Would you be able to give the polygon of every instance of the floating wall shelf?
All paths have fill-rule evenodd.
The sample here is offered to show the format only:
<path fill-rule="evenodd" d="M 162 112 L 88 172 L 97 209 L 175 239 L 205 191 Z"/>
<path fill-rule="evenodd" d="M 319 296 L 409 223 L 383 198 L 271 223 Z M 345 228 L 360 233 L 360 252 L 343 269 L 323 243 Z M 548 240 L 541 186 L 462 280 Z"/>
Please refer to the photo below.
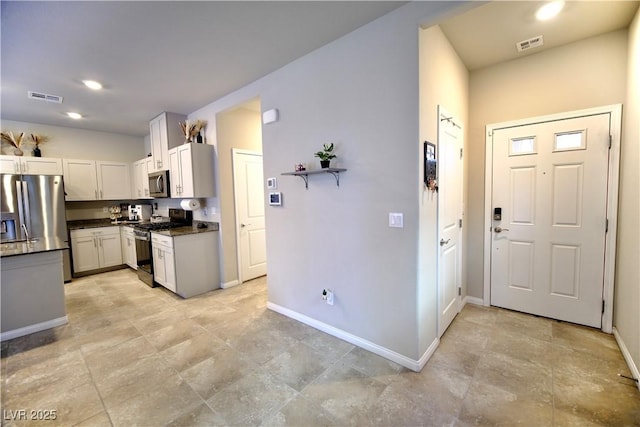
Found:
<path fill-rule="evenodd" d="M 337 186 L 339 187 L 339 173 L 348 170 L 343 168 L 326 168 L 324 169 L 307 171 L 307 170 L 302 171 L 286 172 L 280 175 L 299 176 L 304 180 L 305 184 L 305 188 L 308 189 L 308 179 L 309 175 L 314 175 L 328 173 L 335 177 Z"/>

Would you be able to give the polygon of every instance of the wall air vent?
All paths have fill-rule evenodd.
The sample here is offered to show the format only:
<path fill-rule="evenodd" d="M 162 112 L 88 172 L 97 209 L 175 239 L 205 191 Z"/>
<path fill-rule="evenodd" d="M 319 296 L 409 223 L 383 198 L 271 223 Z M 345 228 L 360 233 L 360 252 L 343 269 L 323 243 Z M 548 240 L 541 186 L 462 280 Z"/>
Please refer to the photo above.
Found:
<path fill-rule="evenodd" d="M 28 98 L 31 99 L 44 101 L 57 103 L 60 104 L 63 102 L 63 97 L 61 96 L 54 95 L 48 94 L 32 91 L 28 91 Z"/>
<path fill-rule="evenodd" d="M 522 52 L 533 48 L 541 47 L 543 44 L 543 36 L 541 35 L 516 43 L 517 50 L 518 52 Z"/>

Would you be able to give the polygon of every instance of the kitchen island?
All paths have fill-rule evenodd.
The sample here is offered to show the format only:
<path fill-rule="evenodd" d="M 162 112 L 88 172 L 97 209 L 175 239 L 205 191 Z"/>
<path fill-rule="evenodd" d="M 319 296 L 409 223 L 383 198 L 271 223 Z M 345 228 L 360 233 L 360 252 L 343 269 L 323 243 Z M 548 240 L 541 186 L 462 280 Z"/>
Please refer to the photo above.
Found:
<path fill-rule="evenodd" d="M 28 241 L 5 243 L 0 244 L 1 270 L 1 284 L 0 288 L 1 308 L 0 341 L 8 340 L 68 323 L 65 309 L 63 267 L 63 251 L 69 248 L 67 242 L 57 238 L 39 238 Z"/>

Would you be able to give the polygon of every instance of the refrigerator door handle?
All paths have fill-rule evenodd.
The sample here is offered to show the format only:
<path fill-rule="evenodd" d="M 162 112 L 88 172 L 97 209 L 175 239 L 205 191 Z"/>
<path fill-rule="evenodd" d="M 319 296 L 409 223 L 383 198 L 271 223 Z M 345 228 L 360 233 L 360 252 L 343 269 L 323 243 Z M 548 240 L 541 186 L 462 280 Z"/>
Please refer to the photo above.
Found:
<path fill-rule="evenodd" d="M 19 180 L 15 182 L 16 188 L 18 215 L 21 226 L 20 227 L 20 234 L 23 234 L 22 224 L 25 224 L 25 216 L 23 200 L 23 195 L 22 186 L 23 182 Z M 23 235 L 21 238 L 25 238 Z"/>
<path fill-rule="evenodd" d="M 25 233 L 27 234 L 26 238 L 29 239 L 29 230 L 31 230 L 31 215 L 30 211 L 29 192 L 28 181 L 22 181 L 22 195 L 24 207 L 24 218 L 21 223 L 24 224 L 26 228 Z"/>

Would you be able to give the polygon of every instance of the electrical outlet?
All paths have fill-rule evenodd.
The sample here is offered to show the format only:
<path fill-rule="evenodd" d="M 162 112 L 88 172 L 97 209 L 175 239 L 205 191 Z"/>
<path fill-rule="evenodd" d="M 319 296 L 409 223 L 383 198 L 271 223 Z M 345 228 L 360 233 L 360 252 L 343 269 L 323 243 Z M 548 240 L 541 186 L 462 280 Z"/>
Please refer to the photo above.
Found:
<path fill-rule="evenodd" d="M 328 305 L 334 305 L 334 295 L 333 291 L 329 290 L 327 292 L 327 299 L 326 301 Z"/>
<path fill-rule="evenodd" d="M 102 213 L 109 213 L 109 208 L 107 207 L 103 207 L 102 211 L 104 212 Z"/>
<path fill-rule="evenodd" d="M 203 213 L 204 217 L 208 217 L 208 210 L 205 206 L 205 208 L 203 208 Z"/>

